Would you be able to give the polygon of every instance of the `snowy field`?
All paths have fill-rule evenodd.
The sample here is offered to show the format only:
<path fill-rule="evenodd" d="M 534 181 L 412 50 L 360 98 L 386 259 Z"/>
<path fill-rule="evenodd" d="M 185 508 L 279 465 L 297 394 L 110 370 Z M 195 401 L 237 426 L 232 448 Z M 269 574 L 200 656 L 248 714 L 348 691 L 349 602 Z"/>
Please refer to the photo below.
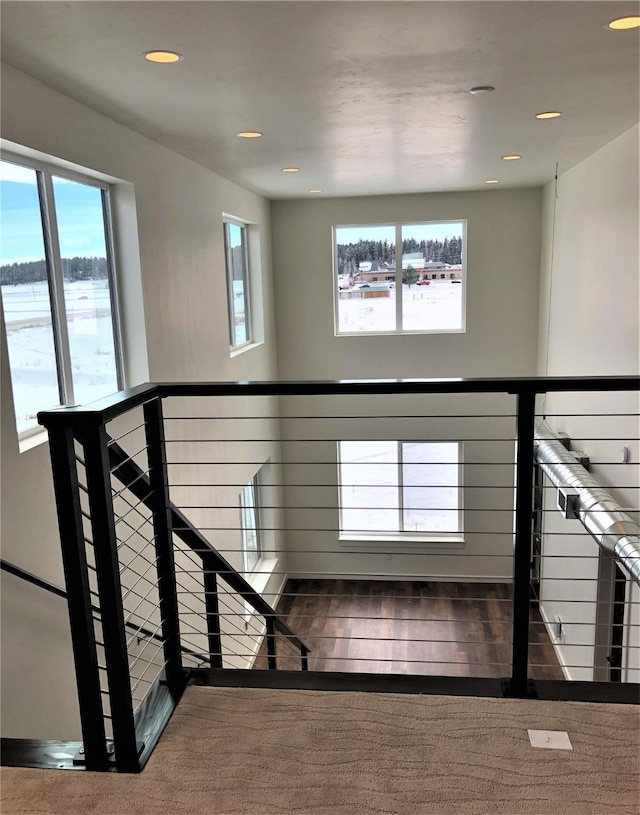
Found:
<path fill-rule="evenodd" d="M 457 443 L 402 443 L 402 464 L 398 464 L 398 446 L 396 442 L 382 441 L 342 441 L 340 445 L 340 462 L 341 530 L 357 534 L 398 532 L 455 534 L 458 530 L 458 497 L 459 471 Z"/>
<path fill-rule="evenodd" d="M 402 285 L 402 331 L 413 331 L 461 330 L 462 326 L 462 295 L 463 283 L 453 283 L 449 280 L 432 280 L 429 286 Z M 396 288 L 389 290 L 390 297 L 382 297 L 355 299 L 339 299 L 339 331 L 347 333 L 368 332 L 394 332 L 396 328 Z"/>
<path fill-rule="evenodd" d="M 22 432 L 36 425 L 35 417 L 38 411 L 58 406 L 60 402 L 57 378 L 57 371 L 47 283 L 41 283 L 2 286 L 2 300 L 6 329 L 18 431 Z M 82 405 L 117 391 L 117 381 L 110 306 L 110 295 L 106 280 L 65 283 L 65 306 L 70 345 L 75 402 Z"/>

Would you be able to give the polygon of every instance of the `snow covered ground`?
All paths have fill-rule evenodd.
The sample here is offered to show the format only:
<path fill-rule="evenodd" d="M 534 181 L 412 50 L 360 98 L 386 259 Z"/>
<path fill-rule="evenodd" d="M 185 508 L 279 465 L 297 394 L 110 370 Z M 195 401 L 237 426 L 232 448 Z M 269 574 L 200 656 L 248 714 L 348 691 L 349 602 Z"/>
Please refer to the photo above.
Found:
<path fill-rule="evenodd" d="M 35 417 L 38 411 L 58 406 L 60 402 L 57 377 L 57 370 L 47 283 L 41 283 L 2 286 L 2 302 L 6 326 L 11 374 L 18 431 L 22 432 L 36 425 Z M 117 381 L 110 304 L 110 295 L 106 280 L 65 282 L 65 307 L 69 335 L 75 403 L 81 404 L 90 402 L 117 391 Z"/>
<path fill-rule="evenodd" d="M 341 530 L 355 534 L 399 532 L 454 534 L 458 532 L 458 494 L 459 482 L 458 445 L 454 443 L 418 443 L 406 442 L 402 444 L 402 465 L 398 463 L 399 452 L 397 441 L 340 441 L 340 462 Z"/>
<path fill-rule="evenodd" d="M 464 283 L 453 283 L 449 280 L 432 280 L 429 286 L 402 285 L 402 331 L 413 331 L 461 330 L 462 326 L 462 308 Z M 338 299 L 339 318 L 339 332 L 349 333 L 366 332 L 394 332 L 396 328 L 396 288 L 391 288 L 388 297 L 377 297 L 357 299 Z"/>

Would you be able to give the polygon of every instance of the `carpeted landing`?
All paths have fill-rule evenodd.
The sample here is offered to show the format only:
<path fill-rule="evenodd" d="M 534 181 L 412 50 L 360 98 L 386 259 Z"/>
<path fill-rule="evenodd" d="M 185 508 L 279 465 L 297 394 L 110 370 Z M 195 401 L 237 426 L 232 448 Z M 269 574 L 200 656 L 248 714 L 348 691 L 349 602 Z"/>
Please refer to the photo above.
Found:
<path fill-rule="evenodd" d="M 2 773 L 2 815 L 254 815 L 489 815 L 494 812 L 509 815 L 636 815 L 640 812 L 638 708 L 627 706 L 437 696 L 189 687 L 144 772 L 139 776 L 5 768 Z M 574 751 L 532 749 L 526 729 L 568 731 Z"/>

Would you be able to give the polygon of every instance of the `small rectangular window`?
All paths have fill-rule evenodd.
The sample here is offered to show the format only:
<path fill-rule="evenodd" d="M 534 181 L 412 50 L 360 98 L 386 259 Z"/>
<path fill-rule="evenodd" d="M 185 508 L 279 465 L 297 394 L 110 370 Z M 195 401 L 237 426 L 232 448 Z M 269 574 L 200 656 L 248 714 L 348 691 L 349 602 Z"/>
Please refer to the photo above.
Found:
<path fill-rule="evenodd" d="M 369 536 L 415 536 L 445 538 L 459 538 L 462 533 L 461 445 L 456 442 L 419 442 L 378 440 L 374 441 L 340 441 L 338 445 L 339 479 L 340 531 L 342 535 Z"/>
<path fill-rule="evenodd" d="M 463 332 L 465 328 L 465 285 L 449 285 L 452 281 L 465 284 L 465 239 L 466 221 L 348 226 L 334 226 L 334 249 L 335 335 Z M 398 246 L 402 246 L 401 255 L 395 251 Z"/>
<path fill-rule="evenodd" d="M 226 264 L 228 295 L 230 334 L 230 347 L 234 349 L 252 342 L 250 303 L 250 291 L 246 225 L 237 222 L 225 221 L 224 226 Z"/>
<path fill-rule="evenodd" d="M 256 474 L 242 491 L 240 498 L 240 511 L 243 548 L 244 570 L 249 573 L 253 572 L 261 558 L 261 548 L 259 518 L 259 490 L 258 477 Z"/>
<path fill-rule="evenodd" d="M 0 280 L 17 428 L 20 437 L 28 436 L 37 426 L 37 412 L 62 405 L 87 404 L 124 388 L 112 242 L 109 187 L 89 177 L 65 175 L 56 168 L 25 160 L 17 163 L 3 159 L 0 163 Z"/>

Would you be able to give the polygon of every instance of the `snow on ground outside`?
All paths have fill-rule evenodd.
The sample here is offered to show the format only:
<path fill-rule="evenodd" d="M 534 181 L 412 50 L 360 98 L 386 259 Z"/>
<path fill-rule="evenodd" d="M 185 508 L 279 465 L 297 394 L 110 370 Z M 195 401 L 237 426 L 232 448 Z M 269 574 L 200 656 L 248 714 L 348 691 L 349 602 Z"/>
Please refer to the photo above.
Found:
<path fill-rule="evenodd" d="M 403 285 L 402 290 L 403 323 L 402 328 L 406 331 L 457 330 L 462 329 L 462 293 L 463 283 L 453 283 L 449 280 L 432 280 L 429 286 Z M 339 331 L 348 333 L 384 331 L 394 332 L 396 328 L 396 288 L 389 291 L 390 297 L 380 297 L 349 299 L 339 299 Z"/>
<path fill-rule="evenodd" d="M 36 425 L 35 417 L 38 411 L 55 407 L 60 404 L 47 282 L 2 286 L 2 300 L 5 319 L 17 426 L 19 433 Z M 75 403 L 85 404 L 117 391 L 117 382 L 110 305 L 110 295 L 106 280 L 65 282 L 65 303 L 71 353 Z"/>
<path fill-rule="evenodd" d="M 340 445 L 340 478 L 341 528 L 343 532 L 355 534 L 383 534 L 400 530 L 399 498 L 403 501 L 402 519 L 405 532 L 453 534 L 458 533 L 458 480 L 457 443 L 403 443 L 402 448 L 402 474 L 403 490 L 399 493 L 398 447 L 396 441 L 342 441 Z"/>

